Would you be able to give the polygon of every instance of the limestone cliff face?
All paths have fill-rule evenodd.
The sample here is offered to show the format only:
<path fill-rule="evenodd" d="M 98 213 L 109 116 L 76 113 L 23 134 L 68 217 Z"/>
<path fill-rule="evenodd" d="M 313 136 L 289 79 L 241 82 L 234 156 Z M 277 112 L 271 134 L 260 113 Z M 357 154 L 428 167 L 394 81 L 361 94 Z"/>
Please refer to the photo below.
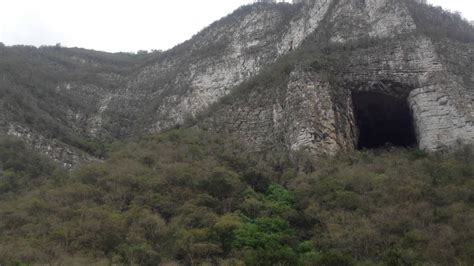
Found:
<path fill-rule="evenodd" d="M 362 4 L 355 1 L 314 0 L 302 5 L 293 6 L 286 4 L 261 4 L 244 7 L 231 16 L 216 23 L 205 29 L 189 41 L 167 52 L 153 63 L 145 67 L 133 75 L 129 79 L 116 94 L 103 94 L 99 110 L 112 107 L 111 116 L 123 109 L 132 120 L 141 122 L 121 131 L 126 135 L 137 129 L 156 132 L 183 122 L 185 116 L 192 116 L 204 110 L 211 104 L 229 93 L 233 88 L 257 74 L 262 68 L 274 63 L 276 59 L 299 47 L 301 43 L 319 27 L 323 19 L 330 15 L 330 19 L 334 24 L 332 41 L 339 42 L 365 37 L 385 37 L 412 31 L 415 27 L 405 7 L 394 1 L 386 0 L 368 1 Z M 98 120 L 107 119 L 107 112 L 98 111 Z M 354 25 L 343 23 L 349 20 L 354 21 Z M 97 131 L 93 126 L 92 132 Z"/>
<path fill-rule="evenodd" d="M 472 102 L 474 100 L 472 83 L 466 80 L 465 73 L 454 73 L 454 67 L 447 64 L 453 64 L 462 67 L 463 61 L 472 57 L 472 48 L 458 50 L 454 44 L 450 42 L 433 43 L 430 39 L 423 37 L 413 37 L 381 49 L 376 47 L 357 51 L 350 67 L 352 73 L 344 75 L 348 83 L 358 83 L 364 86 L 350 90 L 366 89 L 383 90 L 389 94 L 398 93 L 399 89 L 405 90 L 408 95 L 408 99 L 414 119 L 419 147 L 428 150 L 438 150 L 448 146 L 453 146 L 457 142 L 472 143 L 474 139 L 473 129 Z M 459 61 L 449 61 L 441 56 L 440 49 L 444 48 L 453 50 L 451 56 L 459 57 Z M 377 86 L 369 86 L 362 84 L 376 83 Z M 456 51 L 463 51 L 461 55 L 455 55 Z M 386 84 L 393 82 L 399 85 L 393 86 Z M 472 60 L 471 62 L 471 79 L 472 77 Z"/>
<path fill-rule="evenodd" d="M 407 100 L 410 107 L 416 132 L 417 145 L 422 149 L 434 151 L 461 144 L 474 143 L 474 134 L 473 105 L 474 97 L 473 74 L 473 43 L 467 44 L 449 40 L 433 40 L 429 37 L 414 33 L 416 26 L 406 6 L 395 1 L 335 1 L 332 11 L 326 15 L 324 32 L 330 32 L 328 39 L 331 44 L 341 47 L 332 52 L 338 56 L 330 58 L 327 65 L 309 68 L 296 68 L 290 73 L 286 83 L 280 88 L 268 87 L 238 94 L 217 107 L 207 119 L 208 126 L 217 131 L 224 131 L 241 135 L 250 143 L 265 147 L 265 143 L 279 143 L 288 150 L 308 149 L 317 154 L 333 154 L 339 151 L 354 149 L 357 145 L 359 131 L 355 117 L 351 94 L 359 92 L 376 92 Z M 347 15 L 354 24 L 343 24 L 341 16 Z M 327 77 L 328 69 L 324 68 L 330 68 L 331 77 Z M 367 42 L 367 37 L 373 41 Z"/>
<path fill-rule="evenodd" d="M 103 54 L 70 49 L 25 51 L 39 62 L 33 64 L 14 61 L 14 49 L 0 47 L 0 74 L 4 73 L 0 93 L 15 95 L 21 89 L 22 95 L 11 99 L 26 97 L 30 103 L 12 106 L 5 101 L 0 108 L 0 133 L 21 137 L 33 147 L 69 167 L 84 161 L 96 160 L 88 152 L 87 140 L 108 140 L 150 132 L 157 132 L 184 122 L 186 118 L 198 116 L 200 125 L 215 131 L 223 131 L 238 135 L 260 149 L 310 150 L 316 154 L 330 154 L 358 147 L 359 131 L 352 94 L 359 92 L 378 92 L 406 100 L 411 110 L 419 147 L 428 150 L 437 150 L 464 142 L 474 142 L 473 116 L 474 78 L 474 43 L 447 38 L 433 38 L 420 29 L 420 18 L 414 16 L 414 5 L 408 0 L 308 0 L 301 4 L 256 4 L 243 7 L 225 18 L 212 24 L 188 41 L 166 52 L 135 56 Z M 42 115 L 33 119 L 17 111 L 32 105 L 30 112 Z M 36 67 L 46 61 L 47 70 Z M 34 84 L 25 81 L 33 78 L 40 81 Z M 416 10 L 427 8 L 416 3 Z M 17 70 L 27 65 L 27 71 Z"/>
<path fill-rule="evenodd" d="M 41 133 L 17 124 L 10 124 L 6 134 L 12 137 L 18 138 L 22 140 L 31 148 L 39 152 L 55 161 L 66 169 L 71 169 L 79 165 L 96 161 L 98 161 L 98 159 L 91 155 L 75 147 L 66 144 L 57 139 L 53 139 L 46 137 Z"/>
<path fill-rule="evenodd" d="M 93 51 L 71 50 L 60 48 L 0 47 L 0 71 L 1 77 L 0 94 L 11 95 L 11 99 L 0 99 L 0 133 L 21 138 L 37 150 L 69 166 L 88 160 L 89 155 L 83 151 L 84 141 L 78 143 L 77 139 L 96 140 L 102 141 L 150 132 L 156 132 L 183 122 L 184 118 L 198 113 L 227 93 L 235 86 L 253 76 L 263 67 L 272 63 L 281 54 L 276 44 L 280 42 L 289 23 L 300 7 L 284 4 L 274 5 L 258 4 L 243 7 L 227 17 L 211 25 L 186 42 L 166 52 L 138 56 L 101 54 Z M 14 105 L 8 102 L 27 98 Z M 26 117 L 24 113 L 29 113 L 34 119 Z"/>
<path fill-rule="evenodd" d="M 443 70 L 437 77 L 423 84 L 426 85 L 416 89 L 410 94 L 410 99 L 415 117 L 415 123 L 417 127 L 417 132 L 419 136 L 419 146 L 424 149 L 433 150 L 442 149 L 443 147 L 474 142 L 474 45 L 462 45 L 448 41 L 448 42 L 437 44 L 438 57 L 441 62 Z"/>
<path fill-rule="evenodd" d="M 316 154 L 334 154 L 339 151 L 354 149 L 356 144 L 354 140 L 355 129 L 353 115 L 350 111 L 351 103 L 348 97 L 337 95 L 334 88 L 323 75 L 313 72 L 309 72 L 298 69 L 290 73 L 285 85 L 272 93 L 267 92 L 275 88 L 259 88 L 235 99 L 236 101 L 219 106 L 207 120 L 208 125 L 214 130 L 237 134 L 255 146 L 264 149 L 271 147 L 278 149 L 282 148 L 295 151 L 304 148 L 309 148 Z M 344 102 L 338 102 L 339 98 Z"/>
<path fill-rule="evenodd" d="M 280 44 L 293 18 L 300 8 L 287 4 L 257 4 L 240 8 L 233 14 L 211 25 L 186 42 L 160 55 L 132 73 L 112 91 L 106 91 L 100 96 L 95 113 L 87 126 L 90 135 L 125 136 L 136 133 L 159 131 L 183 122 L 185 117 L 195 115 L 230 92 L 232 88 L 258 73 L 260 69 L 274 62 L 282 53 Z M 107 130 L 113 123 L 120 128 Z"/>
<path fill-rule="evenodd" d="M 332 13 L 328 14 L 331 25 L 331 41 L 341 43 L 360 39 L 365 37 L 378 38 L 385 38 L 400 34 L 413 32 L 416 28 L 415 22 L 409 13 L 407 6 L 403 4 L 403 1 L 383 0 L 342 0 L 340 1 L 332 1 L 334 8 Z"/>
<path fill-rule="evenodd" d="M 82 68 L 91 73 L 81 73 L 79 78 L 58 78 L 41 88 L 46 91 L 53 91 L 58 97 L 73 102 L 75 106 L 62 106 L 57 108 L 65 113 L 63 118 L 58 119 L 57 115 L 50 112 L 44 114 L 53 120 L 61 120 L 61 124 L 77 135 L 99 140 L 119 138 L 146 132 L 157 132 L 183 122 L 186 117 L 191 117 L 204 110 L 210 105 L 229 93 L 234 87 L 256 75 L 263 68 L 272 64 L 276 59 L 294 49 L 319 25 L 330 5 L 330 1 L 315 1 L 308 5 L 272 4 L 258 4 L 242 7 L 231 15 L 211 25 L 186 42 L 164 53 L 143 58 L 141 63 L 121 65 L 119 72 L 103 62 L 105 54 L 96 58 L 73 53 L 60 57 L 62 61 L 49 71 L 54 72 L 70 71 L 70 68 Z M 18 136 L 27 136 L 28 134 L 13 134 L 10 128 L 20 127 L 30 132 L 36 132 L 28 135 L 43 140 L 46 147 L 61 147 L 47 154 L 59 154 L 53 158 L 70 164 L 72 158 L 62 158 L 63 149 L 74 150 L 75 146 L 51 136 L 55 134 L 40 132 L 23 121 L 10 117 L 5 119 L 0 129 L 3 133 Z M 42 57 L 42 51 L 36 51 L 34 56 Z M 45 153 L 47 149 L 37 148 Z M 29 137 L 22 137 L 28 142 Z"/>

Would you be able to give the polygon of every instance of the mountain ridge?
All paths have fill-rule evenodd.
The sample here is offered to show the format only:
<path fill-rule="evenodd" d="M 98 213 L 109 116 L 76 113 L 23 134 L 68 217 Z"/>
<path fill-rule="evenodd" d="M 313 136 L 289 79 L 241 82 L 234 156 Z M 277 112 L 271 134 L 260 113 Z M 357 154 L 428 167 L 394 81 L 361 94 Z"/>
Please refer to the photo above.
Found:
<path fill-rule="evenodd" d="M 121 54 L 117 58 L 113 55 L 58 48 L 41 48 L 39 55 L 33 51 L 26 51 L 31 54 L 21 62 L 9 63 L 3 60 L 3 73 L 12 73 L 13 78 L 8 85 L 2 84 L 3 91 L 8 86 L 21 86 L 27 98 L 42 116 L 34 121 L 26 116 L 0 117 L 0 128 L 3 133 L 20 137 L 32 146 L 69 167 L 101 156 L 102 145 L 97 143 L 149 132 L 158 132 L 184 122 L 186 117 L 194 117 L 267 68 L 271 68 L 277 59 L 293 53 L 303 45 L 300 50 L 309 50 L 308 56 L 319 56 L 332 47 L 343 47 L 372 46 L 380 40 L 420 34 L 429 38 L 414 38 L 406 43 L 405 48 L 412 49 L 418 42 L 426 47 L 434 40 L 433 21 L 440 21 L 453 27 L 441 33 L 441 40 L 453 39 L 456 44 L 449 46 L 452 51 L 465 51 L 466 56 L 458 55 L 454 61 L 446 60 L 451 70 L 442 72 L 456 80 L 461 79 L 459 93 L 468 95 L 472 87 L 469 68 L 473 68 L 468 59 L 472 57 L 472 26 L 469 30 L 459 18 L 434 8 L 409 1 L 379 1 L 319 0 L 300 5 L 260 3 L 242 7 L 232 14 L 212 24 L 184 43 L 168 51 L 136 56 Z M 354 149 L 357 137 L 351 131 L 357 131 L 353 121 L 346 120 L 342 135 L 354 135 L 350 137 L 336 137 L 338 143 L 312 149 L 333 153 L 341 149 Z M 284 127 L 278 131 L 286 130 L 302 140 L 279 143 L 274 140 L 265 140 L 276 145 L 281 144 L 297 149 L 304 146 L 296 143 L 312 143 L 308 135 L 315 134 L 309 125 L 303 135 Z M 5 114 L 15 113 L 26 105 L 20 101 L 19 107 L 11 106 Z M 354 59 L 353 65 L 366 65 L 368 61 Z M 36 77 L 40 81 L 33 85 L 23 81 Z M 2 47 L 3 58 L 8 57 L 9 48 Z M 439 49 L 431 45 L 430 52 L 439 55 Z M 32 57 L 38 57 L 38 63 L 27 65 Z M 438 149 L 428 142 L 423 148 Z M 48 92 L 50 99 L 36 96 Z M 302 117 L 293 117 L 293 121 L 298 124 Z M 42 129 L 40 125 L 47 125 L 55 129 Z M 85 55 L 74 55 L 73 51 L 81 51 Z M 55 100 L 56 107 L 51 107 L 51 98 Z M 411 79 L 407 84 L 414 84 L 419 81 Z M 454 140 L 444 141 L 449 147 Z M 317 135 L 333 135 L 328 131 Z M 363 76 L 366 69 L 358 68 Z M 241 134 L 252 135 L 252 130 Z M 27 72 L 17 71 L 26 67 Z M 461 106 L 468 107 L 456 99 Z M 300 62 L 293 62 L 296 68 Z"/>

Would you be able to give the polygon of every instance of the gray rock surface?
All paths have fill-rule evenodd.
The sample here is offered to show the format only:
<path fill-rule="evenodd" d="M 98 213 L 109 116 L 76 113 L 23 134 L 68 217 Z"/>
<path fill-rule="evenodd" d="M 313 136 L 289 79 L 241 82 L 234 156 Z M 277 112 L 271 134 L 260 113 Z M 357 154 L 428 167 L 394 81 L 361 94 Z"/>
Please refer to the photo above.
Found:
<path fill-rule="evenodd" d="M 317 154 L 332 154 L 341 151 L 354 149 L 357 145 L 358 131 L 354 115 L 351 93 L 359 91 L 373 91 L 404 98 L 409 102 L 419 148 L 431 151 L 435 151 L 461 144 L 474 143 L 473 116 L 474 109 L 473 56 L 474 44 L 465 44 L 445 39 L 436 41 L 426 37 L 410 33 L 416 30 L 416 26 L 405 6 L 394 1 L 365 1 L 365 5 L 359 5 L 354 1 L 338 1 L 324 26 L 330 28 L 330 43 L 343 45 L 338 65 L 333 73 L 339 82 L 333 83 L 323 75 L 326 71 L 319 69 L 294 69 L 282 90 L 269 87 L 233 98 L 236 101 L 220 106 L 207 120 L 208 126 L 217 131 L 223 131 L 243 136 L 250 143 L 263 147 L 267 143 L 278 143 L 287 150 L 308 149 Z M 351 14 L 350 20 L 357 21 L 357 28 L 352 25 L 343 25 L 341 15 Z M 373 39 L 374 43 L 358 45 L 366 39 Z"/>
<path fill-rule="evenodd" d="M 92 56 L 81 51 L 61 49 L 61 60 L 53 60 L 51 54 L 40 49 L 31 53 L 45 62 L 54 61 L 51 72 L 68 73 L 80 70 L 79 75 L 68 77 L 56 77 L 39 89 L 50 96 L 40 98 L 31 86 L 24 88 L 36 111 L 68 135 L 103 141 L 163 130 L 185 122 L 186 118 L 192 118 L 205 113 L 201 126 L 238 135 L 259 149 L 309 150 L 318 155 L 335 153 L 357 147 L 358 130 L 353 108 L 351 93 L 358 91 L 377 91 L 398 97 L 406 97 L 412 111 L 419 148 L 435 151 L 461 143 L 474 143 L 474 73 L 473 68 L 474 44 L 445 38 L 432 38 L 419 30 L 407 1 L 389 0 L 305 0 L 298 4 L 259 3 L 243 7 L 227 17 L 214 23 L 184 43 L 168 51 L 130 58 L 126 56 L 100 54 Z M 3 103 L 0 115 L 0 132 L 19 137 L 36 149 L 69 167 L 84 161 L 96 160 L 74 141 L 31 123 L 7 103 Z M 274 82 L 260 83 L 251 88 L 252 81 L 281 66 L 287 59 L 292 65 L 278 84 Z M 20 79 L 5 74 L 0 92 L 11 90 L 27 78 Z M 9 48 L 1 47 L 0 56 L 7 69 Z M 298 54 L 317 49 L 322 54 L 306 52 L 308 56 L 299 58 Z M 31 75 L 47 75 L 32 68 Z M 323 47 L 328 47 L 335 51 L 325 53 Z M 44 106 L 55 106 L 55 113 Z M 320 66 L 315 66 L 313 62 L 323 61 Z"/>

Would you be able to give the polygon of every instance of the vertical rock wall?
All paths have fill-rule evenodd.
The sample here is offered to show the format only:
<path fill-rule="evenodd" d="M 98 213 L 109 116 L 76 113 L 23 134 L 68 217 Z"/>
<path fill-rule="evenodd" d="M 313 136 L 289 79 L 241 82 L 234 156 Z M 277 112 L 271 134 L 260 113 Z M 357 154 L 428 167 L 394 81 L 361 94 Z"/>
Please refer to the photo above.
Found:
<path fill-rule="evenodd" d="M 412 110 L 413 111 L 419 146 L 422 149 L 434 151 L 453 146 L 464 144 L 474 143 L 474 128 L 473 109 L 474 96 L 453 81 L 452 82 L 443 84 L 438 84 L 417 89 L 411 92 L 409 99 Z"/>
<path fill-rule="evenodd" d="M 474 91 L 468 77 L 452 71 L 462 68 L 440 56 L 438 52 L 440 44 L 435 44 L 429 39 L 422 37 L 409 37 L 396 40 L 390 40 L 366 47 L 340 50 L 345 65 L 339 69 L 334 75 L 338 82 L 330 82 L 324 71 L 305 68 L 296 68 L 289 76 L 283 88 L 268 87 L 249 90 L 249 94 L 242 93 L 214 112 L 206 121 L 219 131 L 223 131 L 241 136 L 250 143 L 260 147 L 271 144 L 283 147 L 288 150 L 309 149 L 315 154 L 333 154 L 340 151 L 351 150 L 357 148 L 358 130 L 355 119 L 351 94 L 355 91 L 371 91 L 390 95 L 407 101 L 411 109 L 419 148 L 432 151 L 436 151 L 462 143 L 474 143 L 473 116 Z"/>

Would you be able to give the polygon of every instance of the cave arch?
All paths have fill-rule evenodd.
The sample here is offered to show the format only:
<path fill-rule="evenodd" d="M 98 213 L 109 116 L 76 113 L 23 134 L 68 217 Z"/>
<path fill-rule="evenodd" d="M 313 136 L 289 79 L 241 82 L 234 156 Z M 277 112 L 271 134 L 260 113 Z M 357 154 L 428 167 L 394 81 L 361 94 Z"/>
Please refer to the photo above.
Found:
<path fill-rule="evenodd" d="M 417 141 L 412 113 L 408 101 L 408 93 L 387 93 L 383 91 L 371 90 L 365 91 L 352 91 L 352 99 L 354 115 L 357 128 L 357 149 L 374 149 L 388 145 L 404 147 L 413 147 L 417 145 Z"/>

